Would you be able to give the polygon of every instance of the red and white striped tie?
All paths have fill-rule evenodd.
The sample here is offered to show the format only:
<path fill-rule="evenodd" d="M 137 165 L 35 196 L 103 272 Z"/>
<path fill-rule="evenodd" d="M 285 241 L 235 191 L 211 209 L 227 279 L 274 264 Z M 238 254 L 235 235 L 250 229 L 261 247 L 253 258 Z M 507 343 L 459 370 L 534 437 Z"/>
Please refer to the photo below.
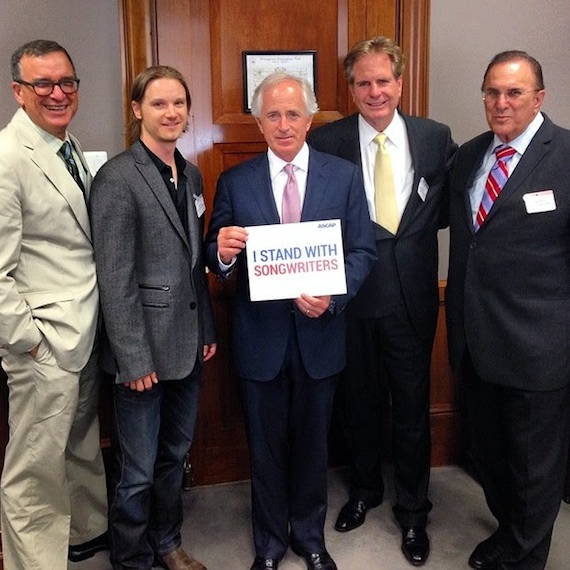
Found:
<path fill-rule="evenodd" d="M 490 210 L 505 184 L 509 175 L 506 165 L 516 152 L 514 148 L 505 145 L 501 145 L 495 149 L 496 161 L 490 171 L 486 182 L 485 189 L 477 214 L 474 224 L 475 232 L 479 229 L 485 220 Z"/>

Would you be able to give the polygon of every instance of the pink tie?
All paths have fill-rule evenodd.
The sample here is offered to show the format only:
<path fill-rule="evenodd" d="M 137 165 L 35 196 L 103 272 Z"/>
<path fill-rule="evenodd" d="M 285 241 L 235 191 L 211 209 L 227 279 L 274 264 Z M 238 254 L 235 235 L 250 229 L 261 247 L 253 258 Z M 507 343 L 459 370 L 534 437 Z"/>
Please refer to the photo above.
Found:
<path fill-rule="evenodd" d="M 283 195 L 282 202 L 282 223 L 293 223 L 300 222 L 301 217 L 300 196 L 296 179 L 294 173 L 294 168 L 292 164 L 287 164 L 284 169 L 288 176 Z"/>
<path fill-rule="evenodd" d="M 506 165 L 516 152 L 514 148 L 502 145 L 495 149 L 496 161 L 489 173 L 486 183 L 485 190 L 479 208 L 474 225 L 475 232 L 479 229 L 485 220 L 494 203 L 501 191 L 509 176 Z"/>

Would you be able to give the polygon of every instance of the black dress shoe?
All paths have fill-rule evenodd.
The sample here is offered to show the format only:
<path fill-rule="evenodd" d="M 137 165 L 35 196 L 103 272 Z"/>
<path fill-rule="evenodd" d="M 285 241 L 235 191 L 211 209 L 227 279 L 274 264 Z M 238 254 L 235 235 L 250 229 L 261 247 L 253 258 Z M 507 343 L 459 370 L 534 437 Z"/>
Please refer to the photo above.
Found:
<path fill-rule="evenodd" d="M 499 567 L 499 563 L 502 557 L 504 550 L 499 541 L 498 533 L 494 533 L 489 538 L 477 545 L 470 557 L 468 562 L 470 567 L 479 570 L 495 570 Z"/>
<path fill-rule="evenodd" d="M 368 509 L 377 506 L 379 503 L 368 505 L 362 500 L 351 498 L 341 509 L 335 524 L 335 529 L 340 532 L 347 532 L 359 527 L 364 523 L 366 515 Z"/>
<path fill-rule="evenodd" d="M 408 527 L 402 529 L 402 551 L 409 563 L 415 566 L 420 566 L 426 563 L 430 550 L 430 545 L 428 536 L 424 528 L 420 527 Z"/>
<path fill-rule="evenodd" d="M 337 566 L 327 551 L 319 553 L 310 553 L 303 550 L 296 544 L 292 542 L 291 547 L 294 553 L 305 559 L 308 570 L 337 570 Z"/>
<path fill-rule="evenodd" d="M 275 559 L 267 558 L 257 556 L 254 561 L 253 565 L 252 565 L 250 570 L 277 570 L 279 561 Z"/>
<path fill-rule="evenodd" d="M 68 551 L 68 559 L 72 562 L 79 562 L 91 558 L 98 552 L 109 548 L 108 541 L 108 533 L 106 532 L 85 543 L 77 545 L 70 545 Z"/>

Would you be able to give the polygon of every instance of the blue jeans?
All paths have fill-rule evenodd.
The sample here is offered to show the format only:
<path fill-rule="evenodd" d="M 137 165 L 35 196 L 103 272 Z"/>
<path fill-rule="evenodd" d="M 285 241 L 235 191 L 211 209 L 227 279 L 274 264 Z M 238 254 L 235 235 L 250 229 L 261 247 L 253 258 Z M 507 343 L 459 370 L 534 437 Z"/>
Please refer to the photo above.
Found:
<path fill-rule="evenodd" d="M 192 440 L 196 417 L 198 395 L 200 380 L 199 371 L 195 371 L 188 377 L 182 380 L 161 381 L 150 390 L 143 392 L 133 391 L 123 384 L 115 384 L 114 389 L 114 444 L 116 457 L 109 513 L 111 554 L 112 567 L 116 570 L 146 570 L 152 567 L 155 555 L 163 555 L 176 549 L 181 543 L 180 531 L 183 519 L 181 491 L 183 476 L 183 462 Z"/>

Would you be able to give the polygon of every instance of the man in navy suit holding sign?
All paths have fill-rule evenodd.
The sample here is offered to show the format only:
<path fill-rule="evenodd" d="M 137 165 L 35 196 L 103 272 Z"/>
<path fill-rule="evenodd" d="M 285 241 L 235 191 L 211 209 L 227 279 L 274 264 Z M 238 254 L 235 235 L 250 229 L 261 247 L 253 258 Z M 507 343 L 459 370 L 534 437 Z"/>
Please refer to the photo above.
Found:
<path fill-rule="evenodd" d="M 336 570 L 336 565 L 324 546 L 324 526 L 327 504 L 327 437 L 337 376 L 345 364 L 345 328 L 343 310 L 372 268 L 375 252 L 361 175 L 357 167 L 346 161 L 310 149 L 304 139 L 318 108 L 313 91 L 307 81 L 279 72 L 269 76 L 257 87 L 252 100 L 252 113 L 269 146 L 267 153 L 224 172 L 219 179 L 209 231 L 206 240 L 208 264 L 212 270 L 224 278 L 237 269 L 237 288 L 233 327 L 233 350 L 235 371 L 239 379 L 244 404 L 252 471 L 252 515 L 256 557 L 251 570 L 276 569 L 290 545 L 295 552 L 304 558 L 310 570 Z M 339 219 L 342 225 L 347 285 L 347 294 L 333 297 L 302 294 L 296 299 L 254 302 L 250 300 L 245 249 L 248 235 L 244 227 L 292 222 Z"/>

